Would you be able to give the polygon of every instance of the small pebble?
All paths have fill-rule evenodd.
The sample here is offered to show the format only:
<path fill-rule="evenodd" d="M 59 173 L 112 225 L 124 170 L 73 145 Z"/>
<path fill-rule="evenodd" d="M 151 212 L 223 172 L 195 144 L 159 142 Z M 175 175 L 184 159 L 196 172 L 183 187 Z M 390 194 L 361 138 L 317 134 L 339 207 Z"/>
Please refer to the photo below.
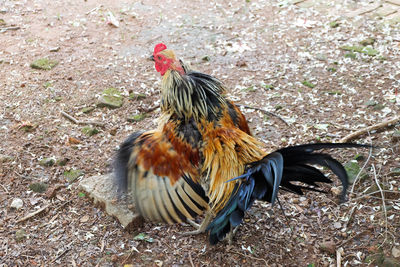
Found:
<path fill-rule="evenodd" d="M 19 198 L 14 198 L 11 203 L 10 207 L 18 210 L 19 209 L 23 207 L 23 200 Z"/>
<path fill-rule="evenodd" d="M 335 228 L 338 229 L 342 227 L 341 223 L 339 222 L 335 222 L 334 225 Z"/>

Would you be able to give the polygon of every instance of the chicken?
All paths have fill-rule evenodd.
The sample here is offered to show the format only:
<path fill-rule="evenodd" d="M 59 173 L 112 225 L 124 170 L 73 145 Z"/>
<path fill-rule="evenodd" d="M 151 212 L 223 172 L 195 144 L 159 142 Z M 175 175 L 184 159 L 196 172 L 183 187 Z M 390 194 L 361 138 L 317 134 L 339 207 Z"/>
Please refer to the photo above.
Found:
<path fill-rule="evenodd" d="M 120 188 L 134 199 L 136 209 L 145 219 L 156 222 L 174 223 L 187 221 L 191 222 L 198 215 L 205 213 L 205 217 L 201 225 L 192 234 L 208 231 L 210 244 L 215 244 L 222 240 L 232 229 L 240 224 L 245 213 L 251 206 L 255 200 L 267 201 L 273 204 L 276 199 L 279 188 L 299 194 L 303 194 L 303 189 L 319 191 L 317 182 L 328 183 L 332 182 L 322 172 L 311 165 L 319 165 L 332 170 L 341 180 L 343 187 L 342 198 L 344 198 L 348 182 L 346 172 L 342 165 L 328 154 L 314 152 L 321 149 L 328 148 L 362 147 L 365 145 L 324 143 L 302 145 L 283 148 L 271 153 L 264 152 L 260 142 L 252 136 L 245 118 L 238 108 L 224 96 L 226 89 L 221 81 L 209 75 L 191 70 L 175 57 L 175 53 L 163 44 L 155 45 L 153 57 L 156 70 L 162 75 L 161 94 L 161 115 L 156 129 L 133 133 L 120 147 L 115 160 L 115 176 Z M 301 185 L 291 182 L 301 182 L 306 185 Z"/>

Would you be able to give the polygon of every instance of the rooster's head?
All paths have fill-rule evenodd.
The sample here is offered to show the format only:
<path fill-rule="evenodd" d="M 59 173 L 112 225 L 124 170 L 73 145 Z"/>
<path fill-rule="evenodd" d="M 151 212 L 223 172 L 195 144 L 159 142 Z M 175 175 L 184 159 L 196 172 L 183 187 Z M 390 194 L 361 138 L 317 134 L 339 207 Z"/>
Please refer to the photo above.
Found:
<path fill-rule="evenodd" d="M 158 73 L 159 71 L 162 76 L 169 70 L 173 70 L 179 72 L 180 74 L 184 74 L 184 70 L 182 67 L 181 63 L 177 60 L 174 52 L 166 47 L 166 45 L 162 43 L 160 43 L 155 46 L 153 54 L 151 58 L 155 63 L 155 67 Z"/>

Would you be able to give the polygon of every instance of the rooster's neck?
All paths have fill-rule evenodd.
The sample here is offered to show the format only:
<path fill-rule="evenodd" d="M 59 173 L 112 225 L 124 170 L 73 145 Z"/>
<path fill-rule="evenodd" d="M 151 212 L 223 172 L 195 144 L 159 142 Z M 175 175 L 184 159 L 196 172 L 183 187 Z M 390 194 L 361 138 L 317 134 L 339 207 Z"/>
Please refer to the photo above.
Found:
<path fill-rule="evenodd" d="M 189 72 L 183 75 L 177 71 L 172 70 L 168 70 L 163 77 L 161 89 L 162 98 L 161 99 L 161 108 L 163 112 L 169 113 L 180 120 L 188 121 L 192 119 L 198 122 L 204 119 L 211 121 L 218 120 L 222 113 L 223 109 L 227 109 L 227 104 L 226 100 L 222 95 L 225 89 L 220 81 L 208 75 L 197 72 Z"/>

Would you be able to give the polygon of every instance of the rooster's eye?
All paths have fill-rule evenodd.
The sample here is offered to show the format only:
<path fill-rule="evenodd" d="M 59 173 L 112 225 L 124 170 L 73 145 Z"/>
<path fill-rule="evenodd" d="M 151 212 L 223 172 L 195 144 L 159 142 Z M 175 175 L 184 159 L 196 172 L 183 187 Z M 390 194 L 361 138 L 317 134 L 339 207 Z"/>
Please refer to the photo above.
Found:
<path fill-rule="evenodd" d="M 159 59 L 157 60 L 162 60 L 162 57 L 160 56 L 156 57 Z"/>

